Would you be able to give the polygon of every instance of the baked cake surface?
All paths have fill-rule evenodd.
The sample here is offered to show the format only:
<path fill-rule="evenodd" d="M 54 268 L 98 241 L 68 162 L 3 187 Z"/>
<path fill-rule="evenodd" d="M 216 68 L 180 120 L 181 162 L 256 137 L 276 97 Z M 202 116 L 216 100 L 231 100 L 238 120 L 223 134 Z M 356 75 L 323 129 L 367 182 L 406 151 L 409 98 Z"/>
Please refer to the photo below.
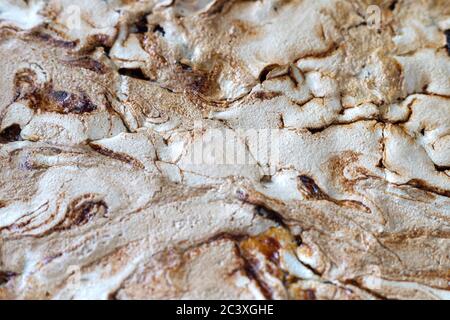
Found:
<path fill-rule="evenodd" d="M 450 299 L 450 8 L 448 0 L 246 0 L 28 0 L 0 0 L 0 299 Z"/>

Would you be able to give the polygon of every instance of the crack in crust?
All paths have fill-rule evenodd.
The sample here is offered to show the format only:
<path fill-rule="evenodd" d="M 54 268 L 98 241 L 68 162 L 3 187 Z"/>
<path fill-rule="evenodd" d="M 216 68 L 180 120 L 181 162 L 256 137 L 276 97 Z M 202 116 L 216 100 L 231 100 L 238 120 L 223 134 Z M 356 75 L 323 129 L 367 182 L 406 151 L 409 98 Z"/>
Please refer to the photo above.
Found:
<path fill-rule="evenodd" d="M 450 201 L 450 29 L 448 1 L 375 1 L 381 15 L 380 25 L 373 27 L 366 0 L 162 1 L 39 0 L 31 1 L 12 0 L 0 5 L 0 117 L 0 299 L 69 299 L 76 298 L 131 299 L 449 299 Z M 238 149 L 249 163 L 219 162 L 234 157 Z M 253 133 L 270 132 L 274 140 L 262 142 Z M 276 153 L 276 160 L 266 154 L 267 148 Z M 197 155 L 212 160 L 197 163 Z M 225 142 L 215 134 L 226 132 Z"/>

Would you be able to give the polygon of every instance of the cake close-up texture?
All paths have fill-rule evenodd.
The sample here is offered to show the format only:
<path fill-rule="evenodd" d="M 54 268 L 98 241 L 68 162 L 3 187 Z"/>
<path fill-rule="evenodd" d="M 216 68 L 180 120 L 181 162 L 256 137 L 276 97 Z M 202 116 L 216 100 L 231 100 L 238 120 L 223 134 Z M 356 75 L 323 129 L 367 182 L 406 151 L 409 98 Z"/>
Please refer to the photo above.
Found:
<path fill-rule="evenodd" d="M 330 300 L 403 299 L 450 299 L 450 0 L 0 0 L 0 299 L 325 299 Z"/>

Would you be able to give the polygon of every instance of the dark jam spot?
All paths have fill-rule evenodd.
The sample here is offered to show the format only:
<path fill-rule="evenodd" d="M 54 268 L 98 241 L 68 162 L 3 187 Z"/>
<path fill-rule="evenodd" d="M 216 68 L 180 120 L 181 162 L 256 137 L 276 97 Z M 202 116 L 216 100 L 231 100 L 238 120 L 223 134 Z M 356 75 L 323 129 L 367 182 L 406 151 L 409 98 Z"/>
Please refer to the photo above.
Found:
<path fill-rule="evenodd" d="M 446 37 L 446 41 L 447 45 L 446 45 L 449 56 L 450 54 L 450 29 L 448 30 L 446 30 L 445 33 Z"/>
<path fill-rule="evenodd" d="M 395 10 L 398 3 L 398 0 L 394 0 L 389 7 L 389 10 L 393 11 Z"/>
<path fill-rule="evenodd" d="M 17 275 L 16 273 L 8 271 L 0 271 L 0 286 L 7 283 L 8 282 Z"/>
<path fill-rule="evenodd" d="M 259 264 L 258 262 L 251 259 L 244 259 L 244 270 L 248 278 L 256 281 L 262 294 L 263 294 L 265 298 L 269 300 L 273 299 L 273 295 L 270 286 L 268 286 L 265 282 L 260 280 L 259 277 Z"/>
<path fill-rule="evenodd" d="M 258 91 L 253 94 L 253 96 L 254 98 L 260 100 L 270 100 L 275 98 L 281 96 L 281 93 L 277 92 L 272 92 Z"/>
<path fill-rule="evenodd" d="M 298 177 L 300 178 L 299 179 L 301 183 L 302 183 L 309 195 L 318 199 L 322 199 L 326 197 L 325 196 L 321 189 L 318 187 L 314 180 L 307 176 L 303 175 Z"/>
<path fill-rule="evenodd" d="M 256 213 L 261 216 L 267 219 L 271 220 L 275 222 L 279 225 L 281 226 L 285 226 L 285 224 L 282 215 L 277 212 L 266 207 L 262 206 L 257 206 L 256 209 Z"/>
<path fill-rule="evenodd" d="M 50 44 L 55 46 L 64 48 L 71 49 L 75 48 L 77 46 L 77 42 L 75 41 L 67 41 L 55 38 L 54 38 L 49 34 L 38 31 L 36 31 L 31 33 L 31 36 L 41 41 L 46 42 Z"/>
<path fill-rule="evenodd" d="M 18 124 L 14 124 L 4 129 L 0 134 L 0 143 L 5 143 L 17 141 L 21 141 L 22 139 L 20 133 L 21 135 L 21 128 Z"/>
<path fill-rule="evenodd" d="M 77 209 L 77 214 L 73 222 L 76 225 L 83 225 L 85 224 L 93 218 L 98 211 L 99 207 L 105 207 L 105 203 L 91 202 L 87 202 L 83 204 L 78 208 Z"/>
<path fill-rule="evenodd" d="M 77 101 L 69 110 L 74 113 L 80 113 L 78 114 L 90 112 L 96 110 L 96 106 L 85 96 L 84 96 L 79 100 L 77 100 Z"/>
<path fill-rule="evenodd" d="M 86 201 L 79 203 L 78 199 L 72 204 L 67 213 L 65 221 L 57 228 L 61 230 L 66 230 L 74 226 L 81 226 L 86 224 L 97 215 L 107 216 L 108 211 L 108 207 L 104 201 Z"/>
<path fill-rule="evenodd" d="M 153 32 L 158 33 L 162 35 L 164 37 L 166 33 L 164 29 L 161 25 L 157 24 L 159 25 L 157 25 L 153 28 Z"/>
<path fill-rule="evenodd" d="M 105 74 L 107 71 L 107 67 L 102 63 L 98 61 L 92 59 L 88 57 L 81 57 L 81 58 L 69 60 L 62 60 L 63 63 L 76 67 L 82 68 L 85 69 L 101 74 Z"/>
<path fill-rule="evenodd" d="M 79 96 L 74 94 L 63 91 L 54 91 L 50 93 L 51 100 L 55 102 L 60 107 L 60 111 L 64 113 L 72 113 L 79 114 L 91 112 L 96 110 L 96 105 L 94 105 L 86 95 Z"/>
<path fill-rule="evenodd" d="M 450 171 L 450 166 L 443 166 L 435 165 L 435 167 L 436 171 L 441 172 L 443 172 Z"/>
<path fill-rule="evenodd" d="M 147 17 L 148 16 L 144 15 L 133 25 L 132 24 L 131 31 L 133 33 L 147 33 L 148 31 L 148 24 Z"/>
<path fill-rule="evenodd" d="M 55 91 L 52 93 L 52 97 L 59 102 L 64 103 L 66 103 L 71 96 L 71 94 L 67 92 L 63 91 Z"/>
<path fill-rule="evenodd" d="M 140 68 L 132 68 L 134 69 L 126 68 L 122 68 L 118 70 L 119 74 L 127 76 L 133 78 L 146 81 L 150 80 L 149 77 L 146 76 Z"/>

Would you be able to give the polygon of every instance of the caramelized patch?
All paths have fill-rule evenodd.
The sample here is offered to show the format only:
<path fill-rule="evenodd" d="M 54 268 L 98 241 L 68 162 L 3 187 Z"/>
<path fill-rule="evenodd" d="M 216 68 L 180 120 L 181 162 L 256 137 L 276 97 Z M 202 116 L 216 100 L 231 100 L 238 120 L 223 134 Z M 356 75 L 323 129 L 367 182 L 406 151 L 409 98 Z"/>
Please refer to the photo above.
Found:
<path fill-rule="evenodd" d="M 308 289 L 304 291 L 304 300 L 314 300 L 318 299 L 316 297 L 315 291 L 311 289 Z"/>
<path fill-rule="evenodd" d="M 14 80 L 15 96 L 15 100 L 22 98 L 30 98 L 38 89 L 38 82 L 36 73 L 32 70 L 27 68 L 19 71 L 15 75 Z"/>
<path fill-rule="evenodd" d="M 95 151 L 103 155 L 123 162 L 128 163 L 139 169 L 144 169 L 145 167 L 141 162 L 131 157 L 126 154 L 112 151 L 99 145 L 94 143 L 89 143 L 90 147 Z"/>
<path fill-rule="evenodd" d="M 86 46 L 81 52 L 88 53 L 92 52 L 95 48 L 102 47 L 103 47 L 107 55 L 108 54 L 109 54 L 110 47 L 112 46 L 112 38 L 105 34 L 95 34 L 87 37 L 87 41 Z"/>
<path fill-rule="evenodd" d="M 262 234 L 248 238 L 240 242 L 239 247 L 240 256 L 245 260 L 245 271 L 249 277 L 256 280 L 262 292 L 267 299 L 274 299 L 274 294 L 267 282 L 274 278 L 278 279 L 282 283 L 286 283 L 288 277 L 286 273 L 282 268 L 281 263 L 281 252 L 286 250 L 293 253 L 297 246 L 295 240 L 286 228 L 273 227 Z"/>
<path fill-rule="evenodd" d="M 331 197 L 320 189 L 314 181 L 314 180 L 307 176 L 302 175 L 298 177 L 299 181 L 297 185 L 300 192 L 309 200 L 326 200 L 334 203 L 339 206 L 358 210 L 363 211 L 367 213 L 371 213 L 371 209 L 359 201 L 351 200 L 341 200 L 335 199 Z"/>
<path fill-rule="evenodd" d="M 83 93 L 80 95 L 63 91 L 59 91 L 47 90 L 43 97 L 39 109 L 47 111 L 51 111 L 59 113 L 66 114 L 72 113 L 77 114 L 89 113 L 97 109 L 96 105 L 93 104 L 86 94 Z"/>
<path fill-rule="evenodd" d="M 86 69 L 95 72 L 95 73 L 104 74 L 107 72 L 107 68 L 104 64 L 89 57 L 81 57 L 81 58 L 69 60 L 61 60 L 61 62 L 67 65 L 80 68 Z"/>
<path fill-rule="evenodd" d="M 318 186 L 313 179 L 307 176 L 303 175 L 302 175 L 298 177 L 299 182 L 300 182 L 299 186 L 299 190 L 308 197 L 320 200 L 324 199 L 328 199 L 328 197 Z"/>
<path fill-rule="evenodd" d="M 244 264 L 243 268 L 248 278 L 254 280 L 258 285 L 261 292 L 266 299 L 272 299 L 273 295 L 272 291 L 270 287 L 270 286 L 260 279 L 258 272 L 257 261 L 251 260 L 244 258 L 243 257 L 244 263 Z"/>
<path fill-rule="evenodd" d="M 280 255 L 279 256 L 280 249 L 293 250 L 296 248 L 295 240 L 292 236 L 287 229 L 278 227 L 272 227 L 264 233 L 256 236 L 248 238 L 241 242 L 241 249 L 245 252 L 249 253 L 252 252 L 259 252 L 263 254 L 267 259 L 276 264 L 278 264 Z"/>
<path fill-rule="evenodd" d="M 44 111 L 66 114 L 72 113 L 77 114 L 89 113 L 97 109 L 97 107 L 89 98 L 85 93 L 73 93 L 62 90 L 54 90 L 54 89 L 51 83 L 39 83 L 36 73 L 30 69 L 24 69 L 17 73 L 16 74 L 14 80 L 16 99 L 30 99 L 33 109 L 38 109 Z"/>
<path fill-rule="evenodd" d="M 446 239 L 450 239 L 450 232 L 443 230 L 428 230 L 430 229 L 415 227 L 417 228 L 396 233 L 391 233 L 381 234 L 380 237 L 383 241 L 383 243 L 388 244 L 395 244 L 404 245 L 405 241 L 420 238 L 431 238 Z"/>
<path fill-rule="evenodd" d="M 345 174 L 344 173 L 347 167 L 353 163 L 358 162 L 359 155 L 352 151 L 345 151 L 335 156 L 331 157 L 324 168 L 329 172 L 333 182 L 336 187 L 342 188 L 349 192 L 354 192 L 354 181 L 349 180 L 345 178 Z M 358 169 L 360 173 L 364 173 L 359 169 Z"/>
<path fill-rule="evenodd" d="M 275 98 L 281 96 L 281 93 L 277 92 L 272 92 L 258 91 L 253 94 L 253 97 L 259 100 L 270 100 Z"/>
<path fill-rule="evenodd" d="M 186 66 L 181 64 L 177 68 L 176 75 L 175 75 L 178 79 L 179 83 L 184 83 L 185 88 L 193 93 L 206 94 L 210 91 L 210 76 L 204 73 Z"/>
<path fill-rule="evenodd" d="M 144 50 L 148 52 L 152 57 L 150 66 L 144 70 L 145 75 L 149 77 L 153 81 L 157 80 L 164 88 L 176 92 L 181 92 L 198 96 L 208 96 L 214 93 L 218 90 L 218 85 L 217 81 L 222 67 L 220 63 L 215 63 L 211 66 L 208 66 L 208 70 L 202 70 L 189 64 L 189 61 L 185 60 L 168 59 L 165 55 L 160 45 L 161 37 L 155 33 L 147 33 L 144 40 L 143 45 Z M 163 75 L 163 79 L 159 78 Z"/>
<path fill-rule="evenodd" d="M 48 34 L 44 33 L 40 31 L 35 31 L 30 34 L 31 38 L 44 42 L 45 42 L 53 46 L 69 49 L 73 49 L 77 46 L 77 42 L 75 41 L 68 41 L 54 38 L 54 37 Z"/>
<path fill-rule="evenodd" d="M 265 206 L 261 205 L 260 205 L 255 208 L 257 214 L 267 219 L 269 219 L 275 222 L 279 225 L 281 226 L 285 226 L 285 224 L 283 220 L 283 217 L 277 212 Z"/>
<path fill-rule="evenodd" d="M 261 235 L 254 238 L 250 238 L 244 241 L 241 246 L 244 251 L 253 251 L 255 250 L 262 253 L 269 260 L 278 265 L 280 256 L 279 255 L 279 251 L 281 247 L 279 242 L 273 237 L 265 235 Z"/>
<path fill-rule="evenodd" d="M 106 216 L 108 212 L 108 207 L 104 201 L 99 201 L 87 200 L 86 197 L 82 197 L 82 198 L 74 200 L 70 205 L 66 214 L 65 219 L 56 229 L 59 230 L 65 230 L 70 228 L 74 226 L 82 226 L 88 223 L 92 219 L 96 216 Z"/>
<path fill-rule="evenodd" d="M 408 184 L 419 189 L 429 192 L 432 192 L 446 197 L 450 197 L 450 190 L 439 189 L 429 185 L 428 184 L 427 182 L 419 179 L 412 179 Z"/>

